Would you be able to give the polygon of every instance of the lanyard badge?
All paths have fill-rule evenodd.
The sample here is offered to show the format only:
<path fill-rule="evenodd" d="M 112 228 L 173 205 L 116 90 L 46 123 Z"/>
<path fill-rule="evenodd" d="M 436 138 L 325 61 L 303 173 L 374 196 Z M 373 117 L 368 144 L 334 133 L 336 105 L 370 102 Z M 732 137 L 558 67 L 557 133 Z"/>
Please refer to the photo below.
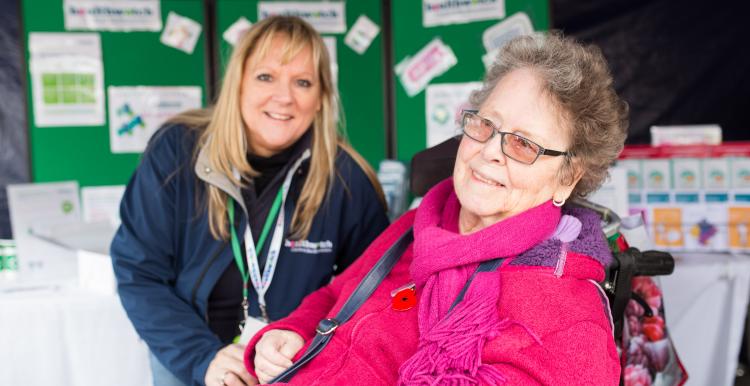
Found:
<path fill-rule="evenodd" d="M 266 220 L 259 240 L 257 250 L 253 239 L 249 224 L 245 230 L 243 237 L 245 245 L 247 271 L 243 263 L 239 240 L 234 225 L 234 200 L 229 196 L 227 209 L 230 223 L 232 249 L 235 261 L 243 279 L 243 298 L 242 303 L 244 320 L 249 318 L 248 283 L 252 284 L 253 288 L 257 294 L 262 319 L 266 322 L 270 320 L 268 316 L 265 295 L 271 284 L 276 268 L 284 232 L 284 206 L 293 176 L 303 161 L 310 157 L 310 150 L 307 149 L 287 173 Z M 264 269 L 260 272 L 258 257 L 258 251 L 261 251 L 273 222 L 275 216 L 276 220 L 272 235 Z"/>

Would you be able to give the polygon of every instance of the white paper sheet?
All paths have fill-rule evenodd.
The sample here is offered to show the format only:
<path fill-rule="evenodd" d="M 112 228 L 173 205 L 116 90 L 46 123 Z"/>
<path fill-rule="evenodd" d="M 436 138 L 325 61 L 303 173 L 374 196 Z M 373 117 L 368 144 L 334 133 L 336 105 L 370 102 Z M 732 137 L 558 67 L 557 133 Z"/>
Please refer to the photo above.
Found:
<path fill-rule="evenodd" d="M 160 4 L 160 0 L 64 0 L 63 5 L 64 21 L 66 30 L 90 30 L 113 31 L 160 31 L 162 27 Z"/>
<path fill-rule="evenodd" d="M 423 90 L 431 80 L 447 71 L 457 63 L 457 59 L 451 48 L 443 43 L 440 38 L 435 38 L 417 53 L 412 57 L 408 56 L 396 65 L 394 69 L 407 93 L 411 98 Z"/>
<path fill-rule="evenodd" d="M 33 235 L 47 235 L 52 228 L 73 224 L 78 224 L 81 220 L 79 205 L 78 183 L 70 182 L 8 185 L 7 189 L 11 224 L 14 237 L 16 241 L 19 269 L 19 276 L 32 280 L 69 275 L 75 276 L 75 254 L 71 251 L 55 244 L 47 242 Z"/>
<path fill-rule="evenodd" d="M 710 145 L 717 145 L 721 143 L 722 139 L 722 128 L 717 124 L 707 125 L 685 125 L 663 126 L 650 126 L 651 142 L 651 146 L 680 145 L 695 145 L 699 144 Z"/>
<path fill-rule="evenodd" d="M 223 39 L 229 43 L 230 45 L 235 46 L 241 37 L 251 28 L 252 24 L 250 21 L 243 16 L 240 17 L 231 25 L 228 28 L 222 35 Z"/>
<path fill-rule="evenodd" d="M 332 75 L 332 79 L 333 83 L 335 89 L 338 90 L 338 74 L 337 51 L 336 38 L 334 37 L 327 36 L 322 38 L 327 50 L 329 54 L 330 62 L 330 67 Z"/>
<path fill-rule="evenodd" d="M 99 33 L 49 33 L 33 32 L 29 34 L 30 68 L 32 87 L 33 113 L 35 126 L 40 127 L 69 126 L 98 126 L 104 124 L 103 66 L 101 56 L 101 47 Z"/>
<path fill-rule="evenodd" d="M 309 23 L 320 33 L 342 33 L 346 32 L 345 3 L 341 1 L 298 2 L 290 1 L 291 2 L 282 1 L 268 2 L 262 1 L 258 3 L 258 20 L 262 20 L 271 16 L 276 15 L 296 16 L 301 18 Z"/>
<path fill-rule="evenodd" d="M 461 24 L 476 21 L 496 19 L 501 19 L 505 17 L 505 0 L 464 0 L 422 0 L 423 27 L 429 27 L 452 24 Z"/>
<path fill-rule="evenodd" d="M 591 201 L 604 206 L 614 211 L 622 218 L 629 216 L 629 208 L 627 182 L 627 171 L 624 167 L 618 166 L 614 166 L 609 169 L 609 177 L 597 191 L 591 193 L 588 198 Z"/>
<path fill-rule="evenodd" d="M 356 52 L 361 55 L 367 50 L 380 31 L 380 27 L 365 15 L 360 15 L 352 27 L 346 35 L 345 42 L 348 46 Z"/>
<path fill-rule="evenodd" d="M 427 147 L 431 147 L 444 141 L 461 133 L 460 128 L 460 120 L 462 109 L 470 108 L 468 100 L 471 92 L 481 88 L 482 82 L 468 82 L 466 83 L 435 84 L 427 86 L 426 95 L 426 111 Z"/>
<path fill-rule="evenodd" d="M 170 12 L 167 19 L 167 23 L 161 35 L 160 40 L 163 44 L 180 50 L 191 55 L 193 51 L 202 31 L 202 26 L 197 22 L 189 18 L 180 15 L 174 12 Z"/>
<path fill-rule="evenodd" d="M 82 206 L 82 221 L 89 223 L 106 221 L 116 228 L 120 224 L 119 209 L 119 205 L 125 190 L 125 185 L 119 185 L 115 186 L 107 186 L 85 187 L 81 189 Z"/>
<path fill-rule="evenodd" d="M 483 32 L 482 39 L 485 50 L 489 52 L 501 48 L 509 41 L 514 38 L 519 36 L 532 34 L 534 30 L 529 16 L 523 12 L 519 12 L 488 28 Z"/>
<path fill-rule="evenodd" d="M 173 87 L 152 87 L 148 86 L 122 87 L 109 86 L 108 90 L 109 104 L 110 148 L 113 153 L 124 153 L 143 152 L 151 136 L 167 119 L 180 112 L 190 109 L 201 107 L 202 95 L 200 87 L 195 86 Z"/>

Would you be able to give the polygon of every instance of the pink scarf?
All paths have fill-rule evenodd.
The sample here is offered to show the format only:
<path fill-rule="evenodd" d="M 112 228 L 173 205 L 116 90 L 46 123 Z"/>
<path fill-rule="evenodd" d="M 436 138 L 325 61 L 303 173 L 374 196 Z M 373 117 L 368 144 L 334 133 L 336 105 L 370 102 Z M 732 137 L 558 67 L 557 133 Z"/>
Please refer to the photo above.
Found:
<path fill-rule="evenodd" d="M 445 318 L 447 311 L 473 272 L 481 262 L 500 257 L 513 257 L 535 246 L 553 234 L 560 218 L 560 209 L 547 202 L 474 233 L 462 236 L 458 231 L 458 219 L 460 204 L 454 191 L 452 179 L 446 179 L 429 191 L 417 210 L 414 225 L 414 258 L 410 267 L 410 273 L 421 293 L 418 310 L 418 322 L 420 337 L 417 352 L 400 367 L 399 374 L 399 385 L 414 385 L 447 383 L 456 385 L 475 384 L 480 381 L 491 384 L 502 383 L 504 379 L 497 369 L 481 364 L 481 352 L 485 342 L 495 337 L 509 322 L 499 320 L 497 309 L 500 290 L 499 275 L 493 272 L 477 274 L 462 302 Z"/>

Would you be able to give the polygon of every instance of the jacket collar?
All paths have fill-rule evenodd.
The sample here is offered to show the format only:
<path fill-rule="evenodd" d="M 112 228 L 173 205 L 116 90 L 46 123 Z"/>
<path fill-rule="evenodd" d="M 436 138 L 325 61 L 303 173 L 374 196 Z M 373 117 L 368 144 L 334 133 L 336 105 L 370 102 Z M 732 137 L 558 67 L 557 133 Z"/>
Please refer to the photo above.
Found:
<path fill-rule="evenodd" d="M 247 209 L 242 195 L 240 186 L 236 185 L 228 176 L 214 169 L 209 160 L 210 152 L 206 143 L 201 148 L 195 163 L 194 172 L 199 179 L 220 189 L 231 196 L 242 208 L 245 214 L 249 213 Z M 289 165 L 293 164 L 300 158 L 304 157 L 305 150 L 311 148 L 312 132 L 310 128 L 294 146 L 294 154 Z M 233 169 L 235 180 L 239 179 L 239 172 L 235 169 Z M 283 169 L 284 174 L 288 170 L 288 166 Z M 207 139 L 210 143 L 211 138 Z"/>
<path fill-rule="evenodd" d="M 202 146 L 197 158 L 194 169 L 195 174 L 199 179 L 220 189 L 231 196 L 237 203 L 239 203 L 245 213 L 248 212 L 241 194 L 240 187 L 233 182 L 229 177 L 214 169 L 209 160 L 210 153 L 207 145 Z"/>

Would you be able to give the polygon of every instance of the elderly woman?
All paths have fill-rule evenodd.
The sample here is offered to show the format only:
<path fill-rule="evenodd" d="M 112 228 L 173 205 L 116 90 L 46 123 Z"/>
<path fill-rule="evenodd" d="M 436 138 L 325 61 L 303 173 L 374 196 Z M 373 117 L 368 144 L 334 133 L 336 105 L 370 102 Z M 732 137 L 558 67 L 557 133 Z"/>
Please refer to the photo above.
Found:
<path fill-rule="evenodd" d="M 232 343 L 242 330 L 250 337 L 268 321 L 285 317 L 311 292 L 330 282 L 332 275 L 343 271 L 388 224 L 382 193 L 371 167 L 337 134 L 336 95 L 332 81 L 329 58 L 322 39 L 308 23 L 294 17 L 272 17 L 255 24 L 237 44 L 230 59 L 217 102 L 212 108 L 185 113 L 173 119 L 155 134 L 127 188 L 121 206 L 122 225 L 114 238 L 111 249 L 120 298 L 137 332 L 149 346 L 155 386 L 255 382 L 242 365 L 243 346 Z"/>
<path fill-rule="evenodd" d="M 606 300 L 596 283 L 604 278 L 604 267 L 612 259 L 596 213 L 563 204 L 572 196 L 583 196 L 598 187 L 607 174 L 607 169 L 622 148 L 626 134 L 626 105 L 616 96 L 605 60 L 599 51 L 555 34 L 515 39 L 506 46 L 487 75 L 483 88 L 471 96 L 477 111 L 464 111 L 461 123 L 463 133 L 452 176 L 429 191 L 417 209 L 404 215 L 371 244 L 360 259 L 329 285 L 308 296 L 290 316 L 263 329 L 248 344 L 244 363 L 264 383 L 292 364 L 314 336 L 319 320 L 334 317 L 370 268 L 398 238 L 413 226 L 413 240 L 390 272 L 349 320 L 338 326 L 329 344 L 291 378 L 290 384 L 349 384 L 378 385 L 403 384 L 616 385 L 621 371 Z M 499 266 L 487 269 L 489 260 Z"/>

